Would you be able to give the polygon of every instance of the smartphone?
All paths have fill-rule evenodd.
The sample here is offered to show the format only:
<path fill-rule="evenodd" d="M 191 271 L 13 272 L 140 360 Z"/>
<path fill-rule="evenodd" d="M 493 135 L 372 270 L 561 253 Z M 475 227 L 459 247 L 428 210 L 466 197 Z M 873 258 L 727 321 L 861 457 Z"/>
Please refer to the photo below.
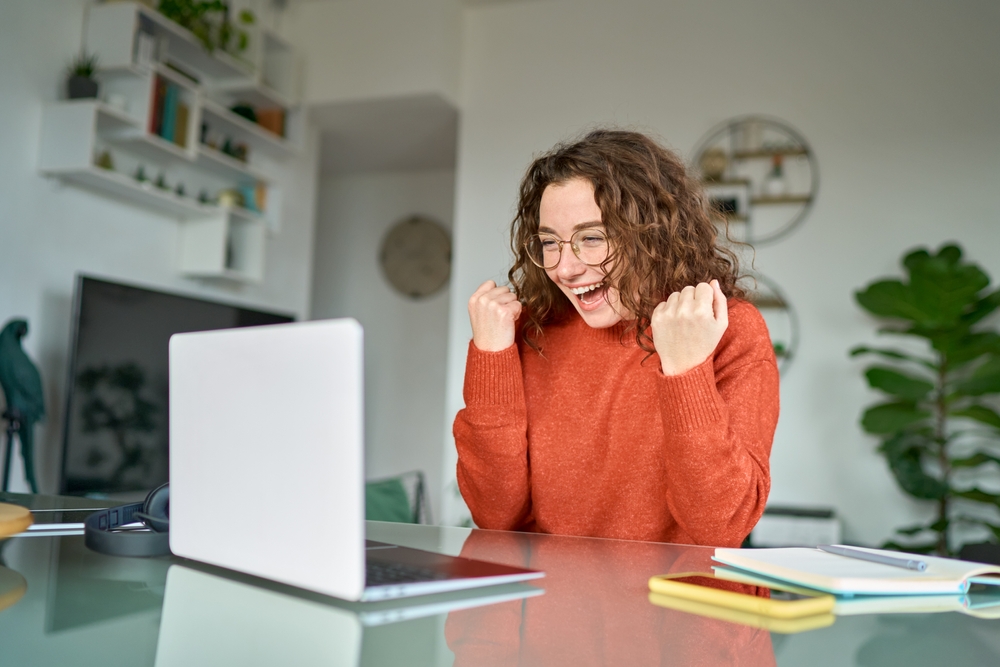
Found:
<path fill-rule="evenodd" d="M 649 581 L 649 590 L 655 594 L 777 619 L 795 619 L 831 613 L 836 600 L 831 594 L 801 588 L 730 577 L 728 573 L 687 572 L 654 576 Z M 769 590 L 770 596 L 751 595 L 723 589 L 728 585 L 722 582 L 733 582 L 751 585 Z"/>

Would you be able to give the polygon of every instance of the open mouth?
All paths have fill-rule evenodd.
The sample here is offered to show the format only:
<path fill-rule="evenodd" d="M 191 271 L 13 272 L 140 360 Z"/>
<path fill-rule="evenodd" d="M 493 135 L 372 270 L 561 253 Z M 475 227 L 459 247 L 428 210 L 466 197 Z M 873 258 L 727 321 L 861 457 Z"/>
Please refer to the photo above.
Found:
<path fill-rule="evenodd" d="M 602 280 L 602 282 L 580 287 L 569 288 L 570 290 L 584 306 L 592 306 L 597 304 L 604 299 L 607 290 L 607 286 Z"/>

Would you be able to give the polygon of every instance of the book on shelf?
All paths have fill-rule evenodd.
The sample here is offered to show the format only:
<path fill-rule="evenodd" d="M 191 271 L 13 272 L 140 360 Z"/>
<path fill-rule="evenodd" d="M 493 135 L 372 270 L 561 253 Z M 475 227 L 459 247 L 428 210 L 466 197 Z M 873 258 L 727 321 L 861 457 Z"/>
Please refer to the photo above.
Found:
<path fill-rule="evenodd" d="M 187 144 L 188 124 L 189 114 L 189 107 L 181 101 L 177 105 L 174 127 L 173 140 L 175 144 L 182 148 L 186 148 Z"/>
<path fill-rule="evenodd" d="M 269 108 L 267 109 L 259 109 L 255 110 L 256 121 L 259 126 L 281 137 L 285 137 L 285 110 L 281 108 Z"/>
<path fill-rule="evenodd" d="M 177 108 L 179 101 L 179 95 L 180 91 L 178 86 L 172 83 L 166 83 L 166 92 L 162 104 L 163 108 L 162 115 L 162 123 L 160 135 L 163 139 L 169 142 L 173 142 L 174 138 L 175 126 L 177 118 Z"/>
<path fill-rule="evenodd" d="M 154 79 L 152 88 L 149 119 L 149 133 L 159 136 L 162 131 L 162 122 L 163 102 L 166 94 L 167 86 L 167 81 L 158 75 Z"/>
<path fill-rule="evenodd" d="M 841 596 L 870 595 L 960 595 L 968 593 L 972 585 L 984 586 L 1000 594 L 1000 566 L 929 556 L 911 556 L 926 563 L 926 569 L 922 571 L 834 554 L 814 548 L 786 548 L 742 549 L 718 548 L 713 558 L 716 562 L 738 571 Z M 877 555 L 900 557 L 899 552 L 857 548 L 851 548 L 855 550 Z"/>

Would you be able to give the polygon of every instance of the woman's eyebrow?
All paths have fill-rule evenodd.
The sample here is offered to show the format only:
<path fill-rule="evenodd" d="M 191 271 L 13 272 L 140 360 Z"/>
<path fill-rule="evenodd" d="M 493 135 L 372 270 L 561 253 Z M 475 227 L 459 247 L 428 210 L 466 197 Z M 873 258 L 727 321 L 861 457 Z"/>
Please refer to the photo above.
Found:
<path fill-rule="evenodd" d="M 573 227 L 573 231 L 578 231 L 582 229 L 597 228 L 604 228 L 603 221 L 597 220 L 595 221 L 579 223 Z M 539 226 L 538 232 L 543 232 L 551 234 L 556 234 L 554 229 L 544 226 Z"/>

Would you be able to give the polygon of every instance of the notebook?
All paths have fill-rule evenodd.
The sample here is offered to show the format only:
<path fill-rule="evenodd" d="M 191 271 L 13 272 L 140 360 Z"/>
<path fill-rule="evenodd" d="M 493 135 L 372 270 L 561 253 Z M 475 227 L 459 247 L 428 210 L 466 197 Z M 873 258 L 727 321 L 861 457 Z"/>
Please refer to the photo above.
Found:
<path fill-rule="evenodd" d="M 1000 588 L 1000 566 L 990 565 L 930 556 L 919 556 L 928 566 L 923 572 L 836 555 L 812 548 L 786 548 L 740 549 L 717 548 L 712 559 L 727 566 L 773 579 L 839 595 L 953 595 L 967 593 L 971 584 L 982 584 Z M 876 549 L 862 549 L 871 553 L 900 554 Z"/>
<path fill-rule="evenodd" d="M 831 614 L 841 616 L 892 613 L 925 613 L 957 612 L 982 618 L 1000 618 L 1000 586 L 987 586 L 984 590 L 966 594 L 952 594 L 868 595 L 836 596 Z M 717 578 L 758 586 L 773 586 L 776 581 L 770 578 L 723 566 L 715 566 L 712 571 Z M 779 582 L 789 592 L 807 592 L 813 589 Z"/>
<path fill-rule="evenodd" d="M 178 334 L 171 337 L 169 349 L 170 513 L 170 547 L 173 554 L 348 600 L 377 600 L 522 581 L 545 576 L 540 572 L 365 541 L 363 399 L 363 332 L 356 320 L 344 319 Z"/>

